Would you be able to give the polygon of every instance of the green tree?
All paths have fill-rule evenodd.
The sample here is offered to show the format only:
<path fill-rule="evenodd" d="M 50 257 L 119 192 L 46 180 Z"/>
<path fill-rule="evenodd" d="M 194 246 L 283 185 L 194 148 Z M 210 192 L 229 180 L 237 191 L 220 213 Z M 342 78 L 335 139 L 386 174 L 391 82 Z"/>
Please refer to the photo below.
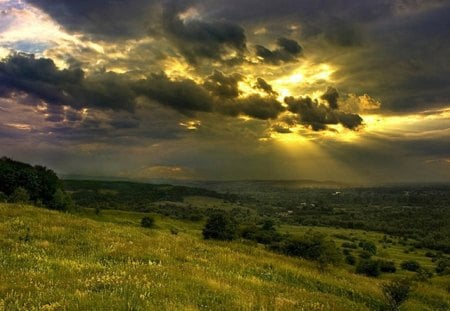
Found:
<path fill-rule="evenodd" d="M 394 280 L 389 282 L 382 285 L 382 291 L 388 303 L 388 310 L 394 311 L 399 310 L 402 303 L 406 301 L 411 291 L 412 284 L 410 280 L 406 279 L 400 279 Z"/>
<path fill-rule="evenodd" d="M 368 259 L 370 260 L 363 260 L 359 262 L 356 268 L 356 273 L 360 274 L 364 274 L 368 276 L 375 277 L 379 276 L 381 274 L 380 265 L 379 261 Z"/>
<path fill-rule="evenodd" d="M 14 203 L 27 203 L 30 201 L 30 197 L 28 191 L 22 187 L 17 187 L 11 195 L 9 200 Z"/>
<path fill-rule="evenodd" d="M 154 226 L 154 222 L 155 222 L 153 217 L 148 216 L 141 218 L 141 226 L 145 228 L 150 228 Z"/>
<path fill-rule="evenodd" d="M 65 192 L 61 189 L 57 189 L 54 194 L 53 197 L 52 201 L 50 202 L 49 207 L 56 210 L 65 211 L 70 210 L 72 206 L 72 201 L 70 195 Z"/>
<path fill-rule="evenodd" d="M 401 264 L 401 268 L 405 270 L 416 272 L 421 268 L 420 264 L 416 261 L 412 260 L 407 260 L 409 261 L 403 261 Z"/>
<path fill-rule="evenodd" d="M 203 229 L 203 236 L 205 239 L 228 240 L 232 240 L 236 238 L 237 234 L 237 225 L 235 221 L 227 214 L 222 212 L 220 213 L 216 213 L 211 215 L 208 219 Z"/>

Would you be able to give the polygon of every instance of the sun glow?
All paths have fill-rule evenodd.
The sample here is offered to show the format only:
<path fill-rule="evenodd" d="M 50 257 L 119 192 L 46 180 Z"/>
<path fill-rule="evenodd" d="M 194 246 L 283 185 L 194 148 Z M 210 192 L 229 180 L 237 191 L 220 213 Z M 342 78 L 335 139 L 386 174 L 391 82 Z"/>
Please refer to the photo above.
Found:
<path fill-rule="evenodd" d="M 302 96 L 309 95 L 307 96 L 317 97 L 316 94 L 322 94 L 324 90 L 312 90 L 311 88 L 315 83 L 326 81 L 333 84 L 332 75 L 335 71 L 335 68 L 328 64 L 314 64 L 309 62 L 305 62 L 297 68 L 286 69 L 286 72 L 275 79 L 268 78 L 268 81 L 279 94 L 278 100 L 282 100 L 287 96 L 294 96 L 297 94 Z M 298 94 L 300 89 L 302 90 L 302 94 Z M 313 92 L 318 93 L 313 95 Z"/>

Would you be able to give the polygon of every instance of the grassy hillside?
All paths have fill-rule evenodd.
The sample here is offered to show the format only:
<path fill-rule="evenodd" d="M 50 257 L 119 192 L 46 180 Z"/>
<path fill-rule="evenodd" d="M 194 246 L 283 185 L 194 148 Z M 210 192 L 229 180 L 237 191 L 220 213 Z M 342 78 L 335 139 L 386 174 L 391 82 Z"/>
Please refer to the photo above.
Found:
<path fill-rule="evenodd" d="M 203 241 L 200 233 L 201 223 L 181 221 L 155 216 L 157 228 L 153 229 L 140 228 L 139 223 L 144 214 L 128 212 L 104 211 L 98 216 L 89 210 L 73 215 L 22 205 L 0 204 L 0 309 L 13 310 L 384 310 L 384 300 L 379 286 L 384 280 L 369 278 L 349 273 L 345 268 L 330 268 L 322 273 L 314 263 L 299 259 L 275 254 L 255 245 L 241 242 Z M 418 284 L 402 310 L 447 310 L 449 306 L 448 280 L 436 276 L 430 281 Z M 178 235 L 170 233 L 172 228 L 178 228 Z"/>

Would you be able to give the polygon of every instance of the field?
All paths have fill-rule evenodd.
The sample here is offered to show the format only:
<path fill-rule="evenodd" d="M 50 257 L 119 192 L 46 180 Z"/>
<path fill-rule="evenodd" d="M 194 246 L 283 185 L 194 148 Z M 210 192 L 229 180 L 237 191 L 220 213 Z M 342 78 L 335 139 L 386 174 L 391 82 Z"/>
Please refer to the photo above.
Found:
<path fill-rule="evenodd" d="M 352 273 L 347 266 L 329 267 L 323 272 L 312 262 L 273 253 L 254 243 L 242 241 L 224 242 L 203 240 L 201 236 L 202 222 L 176 220 L 154 214 L 156 226 L 152 229 L 140 227 L 139 223 L 144 213 L 102 210 L 98 216 L 92 209 L 84 209 L 75 214 L 68 214 L 25 205 L 11 204 L 0 204 L 0 306 L 7 310 L 384 310 L 385 303 L 380 287 L 386 278 L 370 278 Z M 450 302 L 448 278 L 435 276 L 431 280 L 417 283 L 411 296 L 403 306 L 401 310 L 448 310 Z M 394 247 L 385 251 L 396 260 L 409 255 Z M 279 229 L 300 233 L 305 228 L 290 226 Z M 331 234 L 351 234 L 334 229 Z M 421 254 L 413 254 L 421 260 L 426 261 Z M 379 236 L 375 234 L 371 239 L 377 240 Z"/>

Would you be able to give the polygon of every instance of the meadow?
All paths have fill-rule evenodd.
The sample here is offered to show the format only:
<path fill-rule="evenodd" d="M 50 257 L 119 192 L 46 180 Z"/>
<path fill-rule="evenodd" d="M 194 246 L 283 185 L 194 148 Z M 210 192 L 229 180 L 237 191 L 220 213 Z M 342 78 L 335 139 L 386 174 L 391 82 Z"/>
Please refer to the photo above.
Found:
<path fill-rule="evenodd" d="M 316 263 L 298 258 L 276 254 L 253 242 L 241 240 L 229 242 L 203 240 L 201 233 L 203 221 L 196 222 L 176 219 L 154 214 L 155 228 L 143 228 L 139 225 L 142 217 L 150 214 L 127 211 L 103 210 L 98 214 L 92 209 L 82 209 L 75 213 L 65 213 L 19 204 L 0 204 L 0 308 L 7 310 L 386 310 L 381 284 L 398 275 L 387 275 L 380 278 L 371 278 L 353 273 L 346 265 L 335 267 L 329 266 L 324 270 L 319 269 Z M 428 280 L 415 283 L 413 291 L 401 310 L 448 310 L 450 304 L 449 281 L 448 276 L 435 276 Z M 413 256 L 402 252 L 398 245 L 385 253 L 399 262 L 404 256 Z M 279 228 L 296 234 L 306 228 L 294 226 L 287 226 Z M 369 233 L 371 240 L 378 240 L 379 233 Z M 419 253 L 413 255 L 426 263 L 426 258 Z M 338 232 L 345 235 L 365 233 L 355 232 Z M 339 228 L 329 234 L 337 234 Z"/>

